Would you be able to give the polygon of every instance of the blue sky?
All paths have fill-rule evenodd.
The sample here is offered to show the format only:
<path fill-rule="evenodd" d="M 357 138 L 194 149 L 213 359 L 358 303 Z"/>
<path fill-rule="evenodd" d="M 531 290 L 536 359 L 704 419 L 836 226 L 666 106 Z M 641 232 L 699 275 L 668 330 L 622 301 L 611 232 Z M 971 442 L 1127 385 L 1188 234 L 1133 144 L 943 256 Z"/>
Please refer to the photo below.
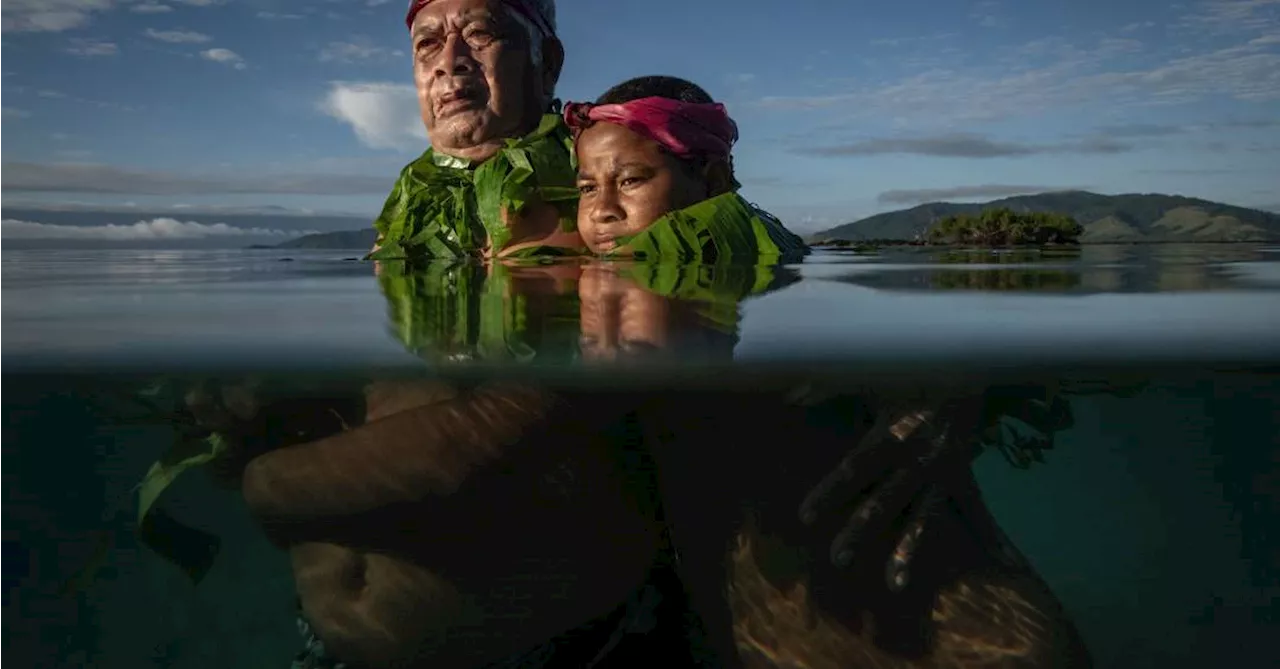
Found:
<path fill-rule="evenodd" d="M 809 231 L 933 199 L 983 199 L 1052 188 L 1178 193 L 1249 206 L 1280 207 L 1280 0 L 1218 0 L 1177 4 L 1147 0 L 896 1 L 798 0 L 789 3 L 734 0 L 624 2 L 560 0 L 557 15 L 568 58 L 558 93 L 564 99 L 590 98 L 629 76 L 663 73 L 691 78 L 727 104 L 743 130 L 735 161 L 749 198 L 781 215 L 797 230 Z M 374 215 L 400 167 L 426 147 L 412 95 L 403 0 L 8 0 L 3 7 L 3 177 L 5 204 L 78 202 L 154 206 L 276 206 Z"/>

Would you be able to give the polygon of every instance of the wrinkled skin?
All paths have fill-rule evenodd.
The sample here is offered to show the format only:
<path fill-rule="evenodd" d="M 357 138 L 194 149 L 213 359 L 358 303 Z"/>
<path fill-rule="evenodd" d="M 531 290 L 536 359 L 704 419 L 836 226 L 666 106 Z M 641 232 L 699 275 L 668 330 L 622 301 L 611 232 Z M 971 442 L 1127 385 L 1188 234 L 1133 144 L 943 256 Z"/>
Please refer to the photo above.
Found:
<path fill-rule="evenodd" d="M 501 148 L 503 138 L 518 137 L 533 131 L 543 111 L 541 104 L 558 79 L 562 57 L 552 41 L 543 44 L 543 70 L 534 71 L 526 31 L 510 17 L 502 3 L 491 0 L 437 0 L 418 11 L 409 34 L 414 61 L 414 76 L 421 116 L 434 150 L 480 163 Z"/>

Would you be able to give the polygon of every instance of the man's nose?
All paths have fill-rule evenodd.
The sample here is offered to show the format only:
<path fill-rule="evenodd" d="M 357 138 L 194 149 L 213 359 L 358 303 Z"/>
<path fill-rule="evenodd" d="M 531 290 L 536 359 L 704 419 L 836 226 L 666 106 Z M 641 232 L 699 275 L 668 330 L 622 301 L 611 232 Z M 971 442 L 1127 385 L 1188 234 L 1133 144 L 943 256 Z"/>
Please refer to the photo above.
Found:
<path fill-rule="evenodd" d="M 625 210 L 621 207 L 617 189 L 609 186 L 599 188 L 593 203 L 591 214 L 592 223 L 603 224 L 615 223 L 626 218 Z"/>
<path fill-rule="evenodd" d="M 447 36 L 436 62 L 435 76 L 455 76 L 473 73 L 476 66 L 470 47 L 462 37 L 455 33 Z"/>

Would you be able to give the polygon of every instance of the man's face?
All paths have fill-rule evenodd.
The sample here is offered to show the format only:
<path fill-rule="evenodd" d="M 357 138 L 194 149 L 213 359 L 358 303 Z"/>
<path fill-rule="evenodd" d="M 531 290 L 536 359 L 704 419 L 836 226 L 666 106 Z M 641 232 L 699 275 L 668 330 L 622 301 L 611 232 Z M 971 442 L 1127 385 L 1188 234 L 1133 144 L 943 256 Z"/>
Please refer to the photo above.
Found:
<path fill-rule="evenodd" d="M 499 148 L 503 139 L 521 136 L 534 128 L 542 112 L 543 78 L 541 73 L 533 71 L 527 33 L 497 0 L 437 0 L 427 5 L 416 15 L 411 31 L 415 79 L 421 113 L 432 147 L 449 155 L 481 161 Z"/>

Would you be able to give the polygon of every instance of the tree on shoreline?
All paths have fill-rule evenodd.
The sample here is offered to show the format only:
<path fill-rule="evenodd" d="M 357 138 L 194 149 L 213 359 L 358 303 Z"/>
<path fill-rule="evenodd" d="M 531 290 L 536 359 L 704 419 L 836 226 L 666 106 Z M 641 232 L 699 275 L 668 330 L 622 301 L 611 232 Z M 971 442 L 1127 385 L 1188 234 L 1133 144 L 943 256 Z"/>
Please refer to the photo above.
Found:
<path fill-rule="evenodd" d="M 1006 208 L 984 210 L 978 215 L 961 214 L 948 216 L 939 220 L 930 226 L 925 235 L 926 242 L 930 244 L 995 246 L 1056 244 L 1076 244 L 1084 228 L 1069 215 L 1039 212 L 1018 213 Z"/>

